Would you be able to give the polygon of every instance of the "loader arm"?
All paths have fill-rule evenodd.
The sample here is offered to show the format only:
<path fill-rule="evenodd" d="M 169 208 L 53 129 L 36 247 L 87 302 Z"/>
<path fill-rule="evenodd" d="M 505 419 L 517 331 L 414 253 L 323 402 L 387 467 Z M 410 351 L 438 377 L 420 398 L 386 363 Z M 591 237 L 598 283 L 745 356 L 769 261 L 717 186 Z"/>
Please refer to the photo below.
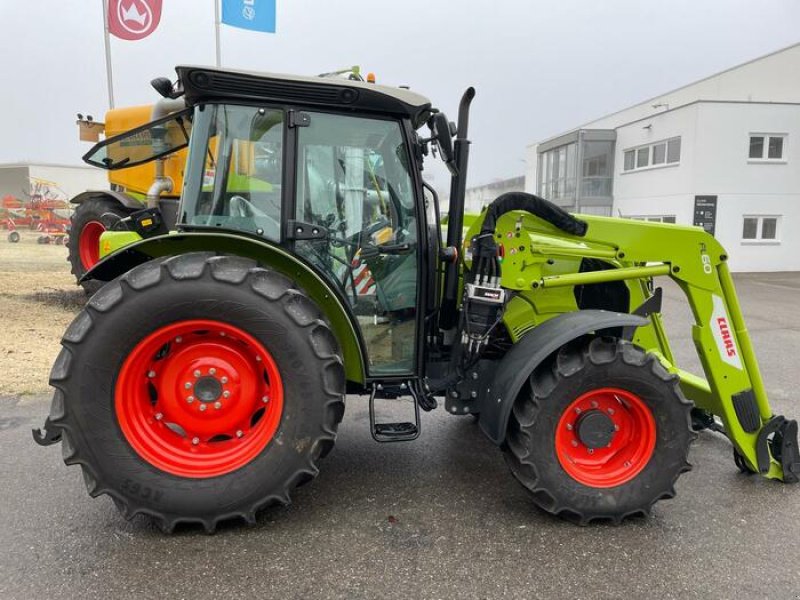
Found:
<path fill-rule="evenodd" d="M 589 224 L 585 237 L 570 236 L 528 213 L 515 211 L 498 219 L 496 236 L 499 243 L 507 240 L 512 253 L 505 249 L 502 278 L 502 286 L 516 291 L 536 308 L 538 322 L 559 310 L 558 303 L 571 298 L 575 286 L 626 280 L 630 290 L 642 289 L 640 300 L 648 298 L 647 284 L 652 278 L 666 276 L 676 281 L 686 297 L 694 317 L 692 335 L 705 375 L 704 379 L 679 368 L 675 363 L 658 310 L 650 315 L 650 324 L 636 331 L 634 342 L 658 356 L 668 369 L 679 376 L 682 391 L 698 407 L 720 418 L 743 466 L 770 478 L 795 483 L 800 475 L 800 459 L 797 448 L 797 423 L 772 412 L 727 262 L 727 253 L 716 239 L 699 228 L 580 215 Z M 616 267 L 606 270 L 583 272 L 566 269 L 559 272 L 558 264 L 596 258 Z M 631 293 L 631 310 L 636 308 L 637 298 Z M 520 243 L 528 233 L 530 244 Z M 526 330 L 518 321 L 515 326 L 520 331 Z"/>

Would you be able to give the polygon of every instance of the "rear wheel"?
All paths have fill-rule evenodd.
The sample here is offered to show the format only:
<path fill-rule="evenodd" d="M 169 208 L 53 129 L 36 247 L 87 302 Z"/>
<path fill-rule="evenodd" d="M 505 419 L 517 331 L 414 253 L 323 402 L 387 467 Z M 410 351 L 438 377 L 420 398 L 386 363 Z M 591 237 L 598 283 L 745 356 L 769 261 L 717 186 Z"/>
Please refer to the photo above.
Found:
<path fill-rule="evenodd" d="M 506 459 L 515 477 L 532 493 L 534 501 L 544 510 L 584 524 L 594 520 L 620 521 L 629 516 L 647 514 L 657 500 L 675 496 L 674 484 L 680 474 L 689 469 L 688 454 L 690 443 L 696 436 L 691 427 L 691 403 L 681 394 L 676 376 L 669 374 L 655 357 L 625 341 L 612 338 L 597 338 L 568 345 L 535 371 L 513 406 L 505 450 Z"/>
<path fill-rule="evenodd" d="M 338 344 L 314 303 L 285 277 L 241 258 L 189 254 L 137 267 L 99 290 L 65 333 L 62 350 L 50 376 L 55 390 L 50 419 L 62 432 L 65 463 L 81 465 L 90 495 L 109 494 L 127 518 L 139 513 L 150 515 L 167 531 L 180 522 L 198 522 L 211 532 L 221 520 L 238 517 L 253 523 L 257 509 L 273 504 L 288 504 L 291 490 L 317 475 L 317 461 L 331 450 L 344 407 L 344 372 Z"/>
<path fill-rule="evenodd" d="M 77 205 L 71 219 L 70 235 L 67 242 L 68 250 L 68 259 L 70 263 L 72 272 L 78 280 L 100 260 L 100 236 L 107 230 L 112 228 L 119 220 L 128 216 L 132 211 L 124 207 L 120 202 L 109 197 L 92 197 Z M 80 283 L 88 294 L 94 293 L 101 287 L 103 282 L 93 281 Z"/>
<path fill-rule="evenodd" d="M 16 231 L 11 231 L 8 235 L 8 241 L 11 243 L 18 243 L 20 240 L 20 234 Z"/>

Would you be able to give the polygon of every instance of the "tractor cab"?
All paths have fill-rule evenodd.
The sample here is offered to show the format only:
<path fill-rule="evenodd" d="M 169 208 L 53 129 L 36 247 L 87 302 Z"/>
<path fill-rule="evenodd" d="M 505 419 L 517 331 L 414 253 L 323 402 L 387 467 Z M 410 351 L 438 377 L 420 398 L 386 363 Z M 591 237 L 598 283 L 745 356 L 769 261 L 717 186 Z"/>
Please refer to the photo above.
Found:
<path fill-rule="evenodd" d="M 98 144 L 84 159 L 91 164 L 113 170 L 155 159 L 189 145 L 176 230 L 180 232 L 233 233 L 280 246 L 293 253 L 327 281 L 344 303 L 363 340 L 367 377 L 411 377 L 417 374 L 423 294 L 432 278 L 422 281 L 420 264 L 438 251 L 438 222 L 426 223 L 420 162 L 429 142 L 437 143 L 446 159 L 452 131 L 443 114 L 434 111 L 427 99 L 410 91 L 351 80 L 258 75 L 240 72 L 223 72 L 202 68 L 182 67 L 177 69 L 188 109 Z M 130 241 L 130 231 L 104 233 L 105 254 Z M 441 130 L 423 138 L 415 130 L 427 124 Z M 151 235 L 139 226 L 137 234 Z M 136 228 L 135 214 L 129 223 Z"/>

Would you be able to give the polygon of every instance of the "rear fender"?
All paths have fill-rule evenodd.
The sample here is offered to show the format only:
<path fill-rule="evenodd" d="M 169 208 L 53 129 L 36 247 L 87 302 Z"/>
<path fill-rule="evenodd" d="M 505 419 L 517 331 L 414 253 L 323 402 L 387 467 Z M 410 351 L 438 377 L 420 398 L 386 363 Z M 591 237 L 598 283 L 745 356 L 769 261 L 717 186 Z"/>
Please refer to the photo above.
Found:
<path fill-rule="evenodd" d="M 508 352 L 500 361 L 490 385 L 482 392 L 480 405 L 479 424 L 484 433 L 497 445 L 504 443 L 510 414 L 515 400 L 533 371 L 549 356 L 566 344 L 586 334 L 614 328 L 636 328 L 649 324 L 649 319 L 637 315 L 600 310 L 581 310 L 563 314 L 546 321 L 530 330 Z"/>
<path fill-rule="evenodd" d="M 347 380 L 364 384 L 366 379 L 365 370 L 364 348 L 356 320 L 339 293 L 312 267 L 274 243 L 233 234 L 204 233 L 174 233 L 150 238 L 128 245 L 109 255 L 83 276 L 82 281 L 93 279 L 109 281 L 137 266 L 156 258 L 195 252 L 213 252 L 223 255 L 237 255 L 252 259 L 289 277 L 313 299 L 320 308 L 334 331 L 342 349 Z"/>
<path fill-rule="evenodd" d="M 118 202 L 127 208 L 134 210 L 140 210 L 145 208 L 145 203 L 126 193 L 109 190 L 90 190 L 81 193 L 71 199 L 69 203 L 76 204 L 80 204 L 92 198 L 107 197 Z"/>

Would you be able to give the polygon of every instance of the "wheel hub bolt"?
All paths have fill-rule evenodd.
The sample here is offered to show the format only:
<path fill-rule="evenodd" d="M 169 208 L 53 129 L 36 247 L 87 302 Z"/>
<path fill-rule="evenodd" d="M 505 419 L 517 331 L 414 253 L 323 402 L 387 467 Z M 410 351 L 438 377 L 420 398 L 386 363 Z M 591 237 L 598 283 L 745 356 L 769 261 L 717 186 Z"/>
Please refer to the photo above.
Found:
<path fill-rule="evenodd" d="M 573 429 L 573 425 L 569 423 L 566 426 L 567 430 L 572 431 Z"/>
<path fill-rule="evenodd" d="M 154 378 L 156 375 L 155 371 L 151 371 L 153 370 L 149 371 L 147 375 L 149 379 L 150 378 Z"/>
<path fill-rule="evenodd" d="M 630 461 L 626 461 L 625 460 L 624 465 L 626 468 L 630 468 L 631 467 L 631 463 Z"/>
<path fill-rule="evenodd" d="M 267 402 L 268 404 L 269 400 L 268 396 L 263 396 L 262 398 L 262 402 L 266 404 Z"/>
<path fill-rule="evenodd" d="M 194 437 L 192 440 L 192 444 L 194 445 L 198 445 L 200 441 L 198 437 Z"/>
<path fill-rule="evenodd" d="M 200 370 L 195 370 L 194 373 L 193 373 L 196 378 L 199 378 L 202 374 Z"/>
<path fill-rule="evenodd" d="M 194 400 L 195 399 L 194 396 L 188 396 L 186 399 L 187 403 L 192 403 Z"/>
<path fill-rule="evenodd" d="M 177 343 L 181 343 L 182 341 L 182 337 L 179 336 L 175 338 L 175 342 Z"/>
<path fill-rule="evenodd" d="M 592 408 L 597 408 L 598 406 L 598 402 L 593 400 L 591 403 Z"/>
<path fill-rule="evenodd" d="M 214 403 L 215 410 L 216 409 L 220 409 L 222 407 L 222 403 L 218 401 Z"/>
<path fill-rule="evenodd" d="M 185 389 L 191 389 L 192 385 L 190 382 L 186 382 L 184 385 Z"/>
<path fill-rule="evenodd" d="M 224 376 L 220 378 L 220 380 L 222 384 L 225 384 L 229 382 L 228 377 Z"/>
<path fill-rule="evenodd" d="M 614 409 L 609 407 L 607 411 L 609 415 L 614 415 L 615 413 Z"/>
<path fill-rule="evenodd" d="M 578 446 L 578 442 L 576 440 L 572 440 L 571 443 L 571 444 L 573 447 L 577 447 Z"/>
<path fill-rule="evenodd" d="M 230 392 L 226 390 L 226 391 L 223 392 L 223 397 L 227 399 L 228 398 L 230 397 Z"/>
<path fill-rule="evenodd" d="M 578 414 L 580 414 L 582 412 L 580 408 L 576 407 L 575 409 L 575 413 Z"/>
<path fill-rule="evenodd" d="M 263 361 L 262 360 L 261 356 L 257 355 L 256 357 L 256 361 L 259 362 Z"/>
<path fill-rule="evenodd" d="M 594 449 L 590 448 L 588 448 L 588 454 L 590 454 L 590 455 L 594 453 Z"/>
<path fill-rule="evenodd" d="M 212 367 L 212 368 L 209 369 L 209 373 L 210 375 L 214 375 L 216 373 L 216 369 Z"/>
<path fill-rule="evenodd" d="M 206 410 L 207 409 L 207 405 L 205 404 L 201 404 L 199 407 L 199 409 L 201 412 Z"/>
<path fill-rule="evenodd" d="M 242 430 L 237 430 L 236 433 L 237 438 L 242 438 L 244 434 Z"/>
<path fill-rule="evenodd" d="M 614 430 L 617 431 L 619 431 L 619 425 L 615 424 L 614 426 Z"/>
<path fill-rule="evenodd" d="M 163 416 L 163 414 L 161 413 L 156 413 L 155 415 L 155 419 L 159 421 L 162 420 Z"/>

